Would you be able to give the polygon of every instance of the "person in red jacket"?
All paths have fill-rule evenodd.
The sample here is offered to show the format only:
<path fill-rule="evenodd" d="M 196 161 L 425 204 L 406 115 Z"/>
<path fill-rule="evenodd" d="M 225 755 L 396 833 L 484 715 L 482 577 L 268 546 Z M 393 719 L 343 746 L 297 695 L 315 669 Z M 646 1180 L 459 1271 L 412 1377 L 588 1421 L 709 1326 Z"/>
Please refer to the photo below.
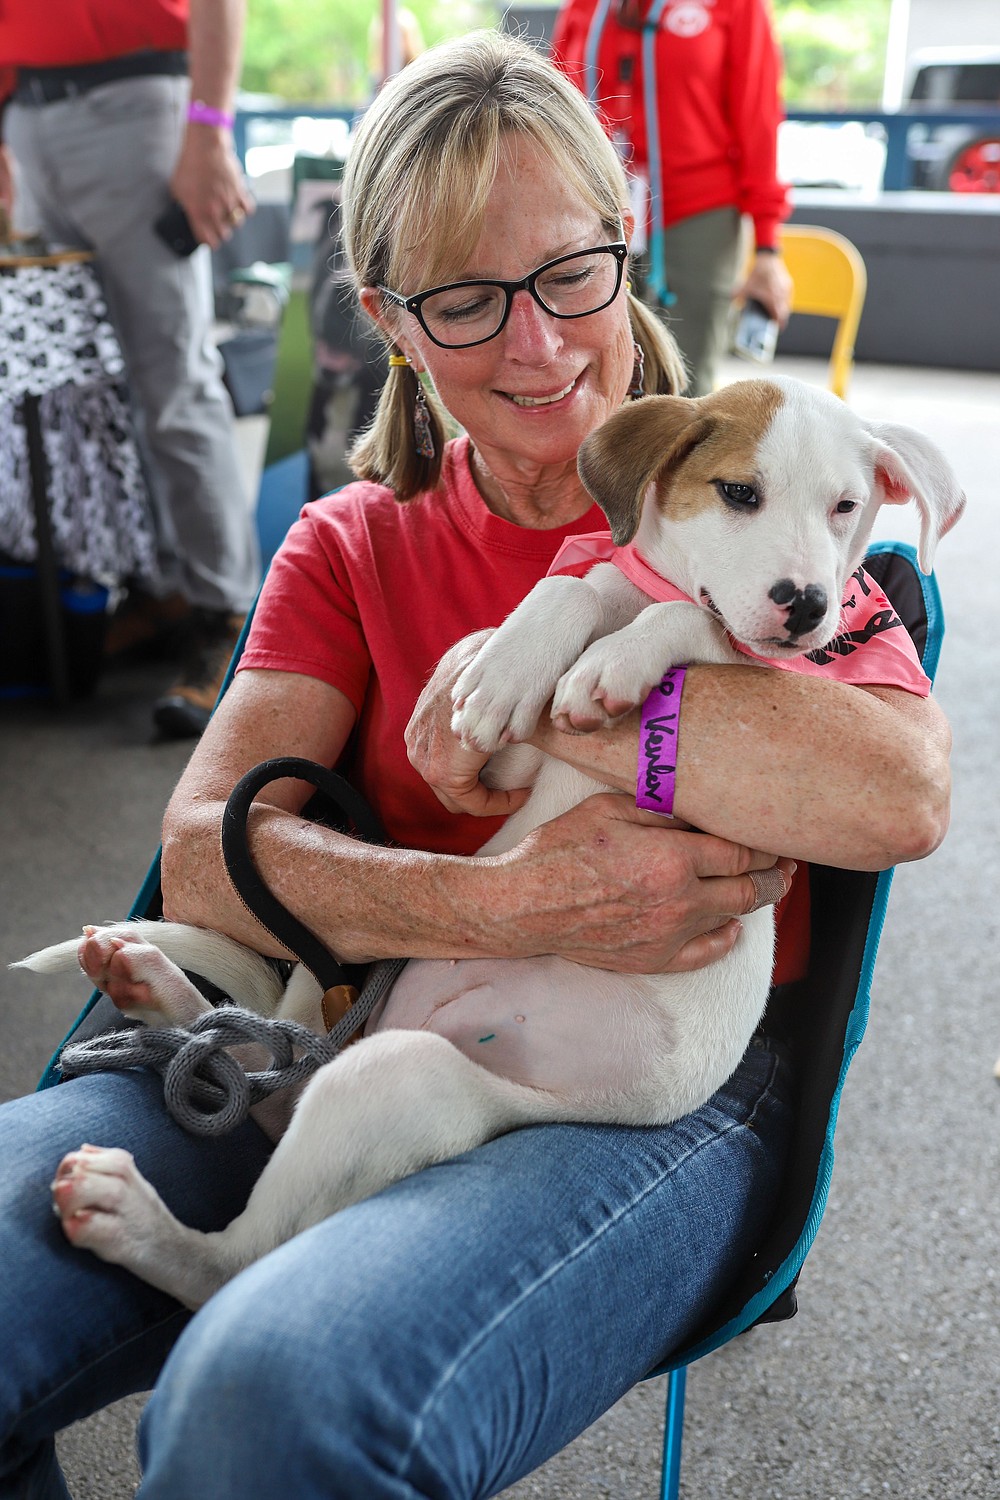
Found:
<path fill-rule="evenodd" d="M 726 346 L 732 297 L 758 299 L 783 326 L 790 311 L 790 278 L 778 252 L 777 229 L 788 211 L 787 196 L 776 172 L 776 135 L 782 112 L 780 97 L 780 59 L 766 0 L 563 0 L 552 39 L 553 59 L 594 104 L 629 166 L 649 229 L 647 297 L 666 310 L 691 374 L 687 395 L 704 395 L 714 387 L 717 363 Z M 752 220 L 756 250 L 748 275 L 740 282 L 742 251 L 741 220 Z"/>
<path fill-rule="evenodd" d="M 16 218 L 18 230 L 39 230 L 50 246 L 94 251 L 143 424 L 161 518 L 161 575 L 157 595 L 140 594 L 108 631 L 120 646 L 141 645 L 171 626 L 190 651 L 176 686 L 153 707 L 160 733 L 181 737 L 198 735 L 206 722 L 233 645 L 260 578 L 256 539 L 233 439 L 232 412 L 210 330 L 213 313 L 210 258 L 204 247 L 187 257 L 169 248 L 153 229 L 173 198 L 186 213 L 195 240 L 214 249 L 253 208 L 232 143 L 232 104 L 240 67 L 245 0 L 63 0 L 57 7 L 28 0 L 5 0 L 0 7 L 0 101 L 4 101 L 0 150 L 0 205 Z"/>

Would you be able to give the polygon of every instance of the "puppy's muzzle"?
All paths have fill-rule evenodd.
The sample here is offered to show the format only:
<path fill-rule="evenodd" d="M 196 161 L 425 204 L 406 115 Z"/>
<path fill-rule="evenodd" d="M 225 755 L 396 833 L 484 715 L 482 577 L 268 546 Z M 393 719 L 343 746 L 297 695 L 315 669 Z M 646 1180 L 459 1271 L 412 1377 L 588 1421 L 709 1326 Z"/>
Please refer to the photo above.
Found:
<path fill-rule="evenodd" d="M 769 598 L 780 608 L 788 610 L 785 624 L 789 635 L 797 637 L 807 634 L 818 627 L 826 614 L 828 603 L 827 591 L 820 585 L 812 583 L 800 590 L 789 577 L 776 582 L 769 591 Z"/>

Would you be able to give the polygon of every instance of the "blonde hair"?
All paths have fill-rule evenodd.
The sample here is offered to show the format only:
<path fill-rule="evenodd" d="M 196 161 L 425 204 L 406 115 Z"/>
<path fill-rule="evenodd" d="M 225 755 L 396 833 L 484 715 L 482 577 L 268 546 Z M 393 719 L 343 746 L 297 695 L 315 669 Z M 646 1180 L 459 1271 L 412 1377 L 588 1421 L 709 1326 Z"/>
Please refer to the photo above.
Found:
<path fill-rule="evenodd" d="M 357 288 L 387 286 L 397 289 L 445 281 L 461 267 L 478 240 L 505 139 L 519 134 L 536 144 L 552 159 L 553 167 L 597 213 L 610 238 L 616 238 L 629 207 L 628 184 L 619 157 L 581 93 L 534 48 L 500 31 L 481 31 L 444 43 L 424 53 L 386 85 L 369 108 L 353 141 L 343 180 L 342 239 Z M 402 501 L 438 483 L 447 417 L 432 389 L 425 390 L 435 448 L 432 460 L 417 455 L 412 420 L 418 377 L 410 367 L 392 365 L 372 425 L 355 444 L 349 458 L 358 476 L 388 484 Z M 630 296 L 629 309 L 634 337 L 644 352 L 644 391 L 667 393 L 684 388 L 683 369 L 674 341 L 653 313 Z M 391 351 L 399 351 L 383 331 Z"/>

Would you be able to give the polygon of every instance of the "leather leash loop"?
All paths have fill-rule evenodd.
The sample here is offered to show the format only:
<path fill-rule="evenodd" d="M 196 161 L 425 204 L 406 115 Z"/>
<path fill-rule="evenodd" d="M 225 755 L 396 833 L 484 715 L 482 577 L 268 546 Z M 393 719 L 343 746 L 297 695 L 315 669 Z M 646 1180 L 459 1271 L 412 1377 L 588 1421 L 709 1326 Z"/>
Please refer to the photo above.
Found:
<path fill-rule="evenodd" d="M 384 828 L 365 800 L 341 775 L 319 764 L 300 757 L 276 757 L 257 765 L 241 778 L 228 799 L 222 821 L 222 851 L 227 873 L 235 890 L 254 918 L 311 972 L 325 993 L 347 987 L 357 992 L 343 966 L 315 936 L 273 894 L 258 873 L 250 854 L 247 827 L 251 807 L 258 794 L 274 781 L 291 778 L 304 781 L 316 788 L 353 826 L 361 840 L 373 843 L 386 843 Z"/>

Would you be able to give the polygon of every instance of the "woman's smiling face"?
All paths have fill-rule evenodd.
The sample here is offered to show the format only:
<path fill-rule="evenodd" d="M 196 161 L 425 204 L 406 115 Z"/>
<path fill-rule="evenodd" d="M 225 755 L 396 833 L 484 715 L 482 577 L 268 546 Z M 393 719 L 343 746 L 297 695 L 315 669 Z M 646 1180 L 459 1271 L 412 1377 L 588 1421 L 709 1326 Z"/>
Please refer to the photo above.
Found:
<path fill-rule="evenodd" d="M 624 285 L 607 309 L 576 319 L 554 319 L 524 291 L 516 293 L 505 328 L 489 342 L 465 349 L 441 349 L 429 339 L 414 316 L 401 310 L 391 324 L 395 337 L 418 369 L 427 369 L 442 401 L 495 473 L 511 468 L 527 476 L 533 469 L 574 464 L 581 441 L 622 404 L 630 384 L 635 354 Z M 549 155 L 527 138 L 510 138 L 502 149 L 478 244 L 449 280 L 518 280 L 555 257 L 607 243 L 611 237 L 597 214 L 557 172 Z M 407 283 L 397 290 L 412 296 L 424 287 Z"/>

